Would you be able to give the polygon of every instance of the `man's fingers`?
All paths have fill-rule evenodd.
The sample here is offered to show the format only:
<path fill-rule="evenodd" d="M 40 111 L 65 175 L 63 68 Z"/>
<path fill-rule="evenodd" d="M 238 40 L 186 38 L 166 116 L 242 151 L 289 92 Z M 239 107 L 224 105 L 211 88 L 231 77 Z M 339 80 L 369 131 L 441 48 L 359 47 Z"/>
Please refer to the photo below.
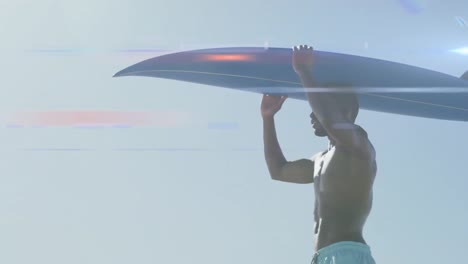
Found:
<path fill-rule="evenodd" d="M 306 45 L 295 45 L 297 46 L 293 46 L 292 48 L 294 51 L 305 50 L 313 50 L 313 47 Z"/>

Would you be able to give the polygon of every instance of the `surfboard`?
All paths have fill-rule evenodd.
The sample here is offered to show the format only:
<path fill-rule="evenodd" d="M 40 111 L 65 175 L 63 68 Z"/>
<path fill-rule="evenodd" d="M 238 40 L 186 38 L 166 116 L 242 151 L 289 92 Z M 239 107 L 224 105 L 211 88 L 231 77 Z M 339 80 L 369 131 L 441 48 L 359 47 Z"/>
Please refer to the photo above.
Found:
<path fill-rule="evenodd" d="M 350 89 L 357 94 L 361 109 L 429 118 L 460 121 L 468 121 L 468 72 L 461 78 L 427 69 L 389 61 L 353 55 L 314 50 L 314 66 L 312 72 L 318 87 L 325 89 L 333 88 Z M 141 76 L 162 78 L 227 88 L 256 93 L 283 94 L 295 99 L 306 100 L 306 95 L 299 78 L 292 68 L 292 48 L 235 47 L 233 48 L 218 48 L 187 51 L 163 55 L 140 62 L 116 73 L 113 77 L 130 76 Z"/>

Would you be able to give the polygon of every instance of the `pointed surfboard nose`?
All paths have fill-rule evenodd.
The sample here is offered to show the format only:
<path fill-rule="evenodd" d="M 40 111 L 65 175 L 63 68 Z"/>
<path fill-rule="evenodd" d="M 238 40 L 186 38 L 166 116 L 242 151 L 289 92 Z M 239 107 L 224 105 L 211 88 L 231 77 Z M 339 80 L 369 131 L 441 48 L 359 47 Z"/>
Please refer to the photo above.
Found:
<path fill-rule="evenodd" d="M 137 64 L 130 66 L 119 71 L 112 76 L 113 78 L 118 77 L 135 76 L 145 76 L 137 73 L 141 72 L 141 70 L 138 70 L 138 64 Z"/>
<path fill-rule="evenodd" d="M 270 54 L 268 49 L 260 48 L 226 48 L 208 49 L 187 51 L 162 55 L 137 63 L 122 70 L 113 75 L 113 77 L 132 76 L 163 77 L 164 79 L 169 71 L 182 73 L 195 72 L 195 71 L 202 72 L 225 72 L 223 71 L 231 72 L 233 68 L 251 68 L 252 63 L 263 61 L 267 62 L 273 58 L 274 62 L 290 62 L 289 52 L 283 54 L 276 52 L 274 57 Z"/>
<path fill-rule="evenodd" d="M 112 76 L 113 78 L 116 77 L 120 77 L 125 76 L 125 70 L 122 70 L 116 73 Z"/>
<path fill-rule="evenodd" d="M 177 69 L 176 64 L 177 58 L 181 54 L 175 53 L 173 54 L 164 55 L 145 60 L 130 66 L 119 71 L 113 75 L 113 77 L 136 76 L 148 76 L 157 77 L 157 70 L 164 70 Z"/>
<path fill-rule="evenodd" d="M 175 53 L 163 55 L 151 58 L 140 62 L 123 69 L 114 74 L 113 77 L 136 76 L 146 76 L 157 77 L 157 72 L 163 70 L 173 70 L 177 69 L 177 58 L 179 58 L 183 52 L 179 53 Z"/>
<path fill-rule="evenodd" d="M 113 75 L 113 77 L 138 76 L 159 77 L 158 73 L 166 71 L 175 71 L 183 69 L 185 65 L 190 64 L 192 68 L 196 67 L 196 56 L 191 52 L 178 52 L 180 53 L 175 53 L 163 55 L 151 58 L 140 62 L 123 69 Z"/>

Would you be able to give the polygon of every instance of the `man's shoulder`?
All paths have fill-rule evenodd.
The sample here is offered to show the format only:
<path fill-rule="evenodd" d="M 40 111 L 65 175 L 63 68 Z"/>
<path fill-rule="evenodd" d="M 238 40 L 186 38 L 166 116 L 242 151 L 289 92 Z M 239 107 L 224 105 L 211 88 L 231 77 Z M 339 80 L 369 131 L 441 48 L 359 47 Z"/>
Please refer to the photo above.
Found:
<path fill-rule="evenodd" d="M 369 138 L 366 130 L 360 126 L 354 123 L 347 123 L 342 125 L 341 129 L 347 129 L 350 131 L 352 131 L 350 140 L 343 142 L 337 142 L 336 147 L 344 150 L 348 150 L 360 156 L 367 156 L 367 158 L 375 159 L 375 150 Z M 336 125 L 340 128 L 340 123 Z"/>

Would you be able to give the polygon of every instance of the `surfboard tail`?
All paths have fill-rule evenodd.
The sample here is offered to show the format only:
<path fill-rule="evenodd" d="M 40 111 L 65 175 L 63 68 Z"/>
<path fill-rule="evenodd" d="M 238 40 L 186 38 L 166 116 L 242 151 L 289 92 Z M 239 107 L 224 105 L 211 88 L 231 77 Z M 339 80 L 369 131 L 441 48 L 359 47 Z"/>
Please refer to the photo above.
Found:
<path fill-rule="evenodd" d="M 468 80 L 468 71 L 467 71 L 459 78 L 466 80 Z"/>

